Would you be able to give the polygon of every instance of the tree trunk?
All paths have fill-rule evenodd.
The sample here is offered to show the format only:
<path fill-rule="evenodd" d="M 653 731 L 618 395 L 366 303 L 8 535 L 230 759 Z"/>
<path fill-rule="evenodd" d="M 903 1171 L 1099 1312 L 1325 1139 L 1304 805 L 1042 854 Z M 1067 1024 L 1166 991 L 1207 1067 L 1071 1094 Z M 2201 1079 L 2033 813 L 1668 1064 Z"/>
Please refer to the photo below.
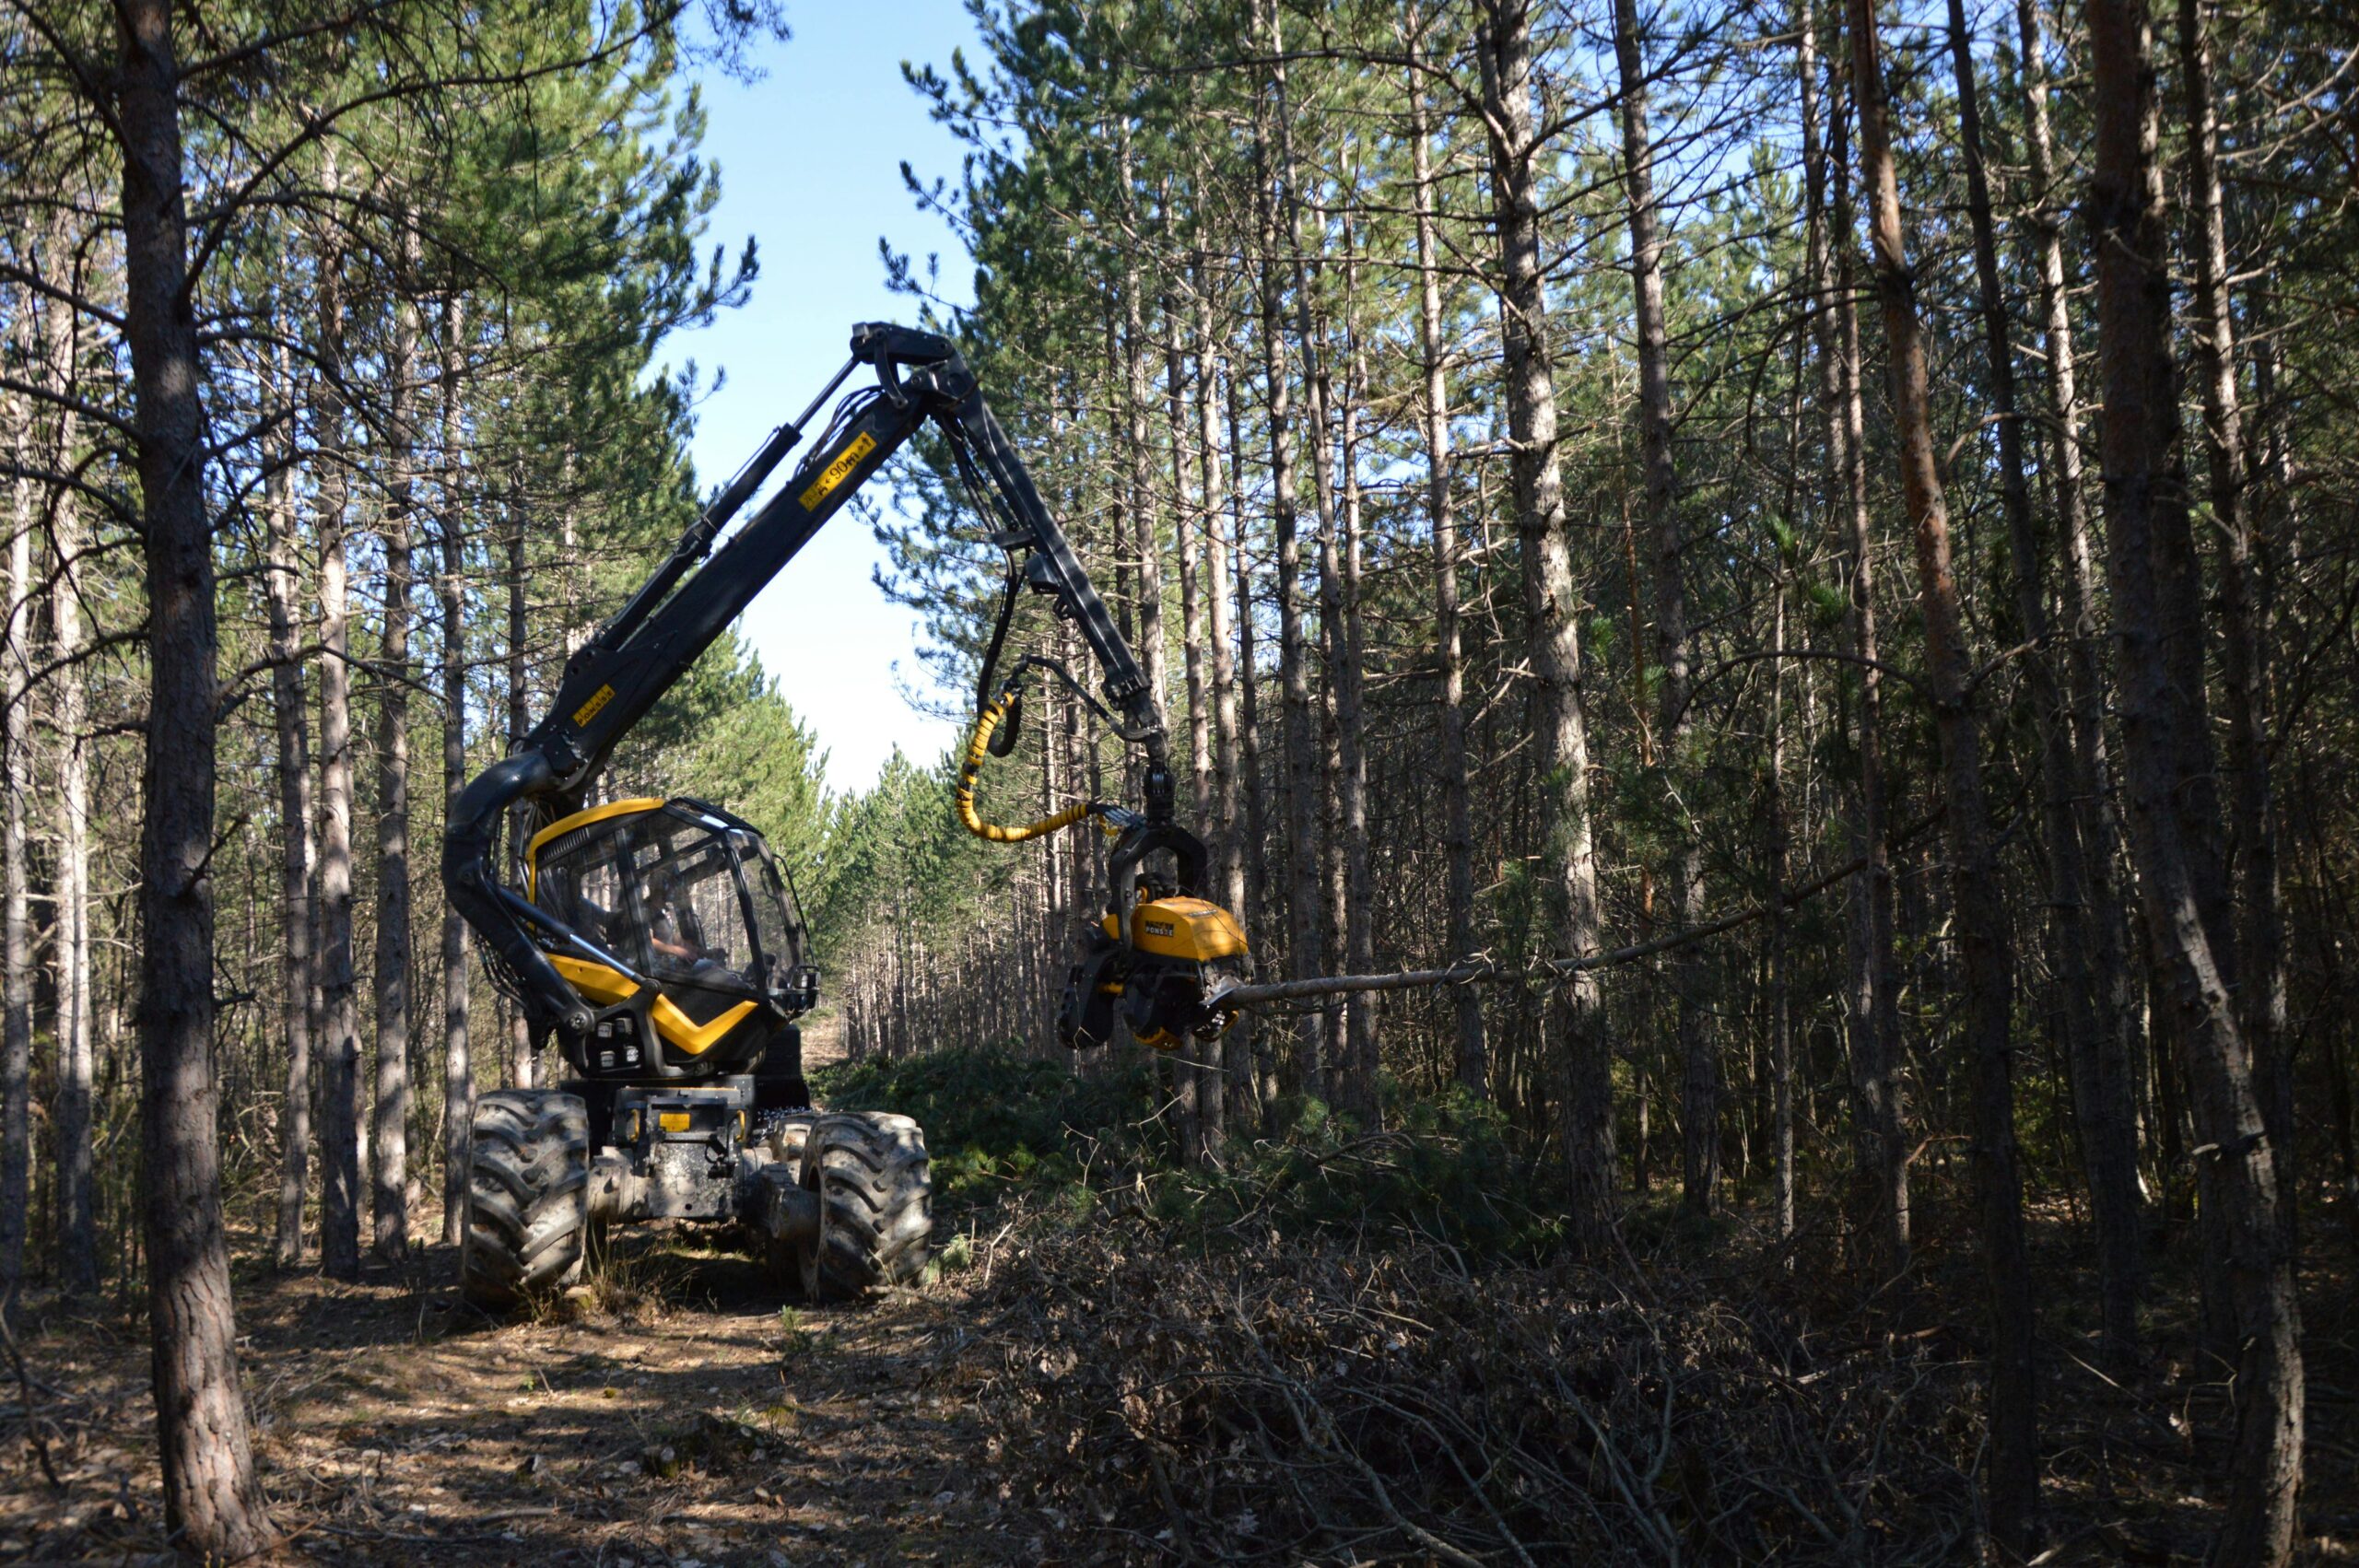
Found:
<path fill-rule="evenodd" d="M 380 689 L 377 743 L 379 862 L 374 977 L 376 1009 L 377 1079 L 373 1131 L 373 1251 L 392 1262 L 406 1255 L 408 1245 L 408 1122 L 411 1106 L 411 976 L 413 942 L 409 854 L 410 803 L 408 736 L 413 521 L 417 444 L 414 412 L 418 376 L 417 306 L 405 291 L 416 274 L 417 243 L 407 212 L 398 208 L 404 232 L 404 297 L 396 305 L 388 416 L 388 494 L 381 531 L 385 563 L 382 633 L 375 673 Z"/>
<path fill-rule="evenodd" d="M 2105 726 L 2106 696 L 2095 576 L 2079 423 L 2075 353 L 2063 252 L 2063 223 L 2051 200 L 2053 156 L 2038 11 L 2034 0 L 2017 0 L 2030 192 L 2048 382 L 2048 472 L 2062 532 L 2066 612 L 2071 624 L 2066 648 L 2076 778 L 2075 805 L 2088 888 L 2092 960 L 2098 978 L 2093 996 L 2098 1013 L 2099 1079 L 2128 1094 L 2134 1155 L 2139 1007 L 2130 960 L 2132 951 L 2121 856 L 2124 838 L 2114 800 Z"/>
<path fill-rule="evenodd" d="M 1179 555 L 1183 665 L 1186 695 L 1190 815 L 1200 838 L 1209 836 L 1213 764 L 1204 650 L 1203 531 L 1190 479 L 1187 369 L 1181 314 L 1170 283 L 1167 283 L 1158 299 L 1163 331 L 1165 415 L 1172 487 L 1172 528 Z M 1219 1051 L 1217 1039 L 1205 1046 L 1192 1045 L 1176 1063 L 1184 1158 L 1195 1164 L 1203 1159 L 1206 1100 L 1219 1097 L 1217 1066 L 1204 1059 Z M 1171 193 L 1167 179 L 1158 200 L 1158 233 L 1167 252 L 1176 256 Z"/>
<path fill-rule="evenodd" d="M 1241 895 L 1237 911 L 1250 931 L 1266 931 L 1267 919 L 1263 892 L 1270 884 L 1267 861 L 1268 805 L 1262 765 L 1259 672 L 1255 649 L 1256 577 L 1244 507 L 1245 486 L 1242 478 L 1243 390 L 1235 370 L 1242 353 L 1232 361 L 1226 386 L 1227 444 L 1241 475 L 1229 493 L 1236 555 L 1240 773 L 1245 804 L 1244 843 L 1231 887 Z M 1242 1099 L 1238 1111 L 1258 1113 L 1267 1132 L 1274 1106 L 1273 1046 L 1249 1014 L 1240 1022 L 1237 1059 L 1245 1070 L 1235 1076 Z"/>
<path fill-rule="evenodd" d="M 1358 474 L 1359 416 L 1367 373 L 1354 342 L 1341 424 L 1342 524 L 1338 594 L 1341 623 L 1334 685 L 1342 772 L 1338 783 L 1341 804 L 1340 832 L 1344 852 L 1344 961 L 1351 973 L 1368 973 L 1375 969 L 1365 727 L 1365 637 L 1361 596 L 1363 556 L 1362 496 Z M 1351 1102 L 1372 1128 L 1380 1123 L 1379 1052 L 1372 998 L 1356 991 L 1346 998 L 1345 1032 L 1353 1088 Z M 1347 263 L 1346 298 L 1356 293 L 1356 277 Z M 1344 250 L 1352 250 L 1347 224 Z"/>
<path fill-rule="evenodd" d="M 1783 897 L 1788 877 L 1790 837 L 1785 785 L 1785 668 L 1787 592 L 1782 564 L 1773 608 L 1772 663 L 1767 763 L 1766 858 L 1771 905 L 1768 963 L 1774 1162 L 1773 1197 L 1779 1239 L 1790 1240 L 1796 1233 L 1795 1110 L 1793 1093 L 1793 981 L 1790 945 Z"/>
<path fill-rule="evenodd" d="M 1427 460 L 1426 486 L 1435 570 L 1436 640 L 1441 683 L 1438 766 L 1443 795 L 1447 940 L 1451 963 L 1475 952 L 1473 838 L 1469 794 L 1456 518 L 1452 494 L 1448 369 L 1442 335 L 1442 299 L 1428 111 L 1422 73 L 1423 28 L 1413 4 L 1406 25 L 1410 60 L 1408 88 L 1419 290 L 1419 343 L 1425 386 L 1424 430 Z M 1490 1070 L 1480 994 L 1474 986 L 1452 988 L 1455 1030 L 1453 1070 L 1458 1084 L 1479 1100 L 1490 1097 Z"/>
<path fill-rule="evenodd" d="M 50 591 L 52 638 L 51 726 L 56 738 L 54 817 L 53 934 L 58 1117 L 58 1256 L 61 1285 L 70 1293 L 89 1294 L 100 1287 L 93 1138 L 94 1050 L 90 978 L 88 773 L 83 736 L 87 720 L 79 559 L 88 548 L 77 493 L 62 482 L 52 488 L 45 509 L 53 565 Z M 43 378 L 58 393 L 46 466 L 59 476 L 73 472 L 79 421 L 65 401 L 76 394 L 79 335 L 73 309 L 53 298 L 41 311 Z M 50 225 L 48 251 L 61 266 L 72 252 L 72 238 L 62 216 Z"/>
<path fill-rule="evenodd" d="M 521 465 L 513 474 L 506 546 L 507 609 L 507 645 L 506 655 L 508 744 L 512 753 L 531 729 L 527 665 L 528 626 L 525 571 L 529 512 Z M 515 1087 L 533 1087 L 536 1080 L 536 1064 L 529 1019 L 521 1004 L 509 1008 L 511 1065 L 510 1077 Z M 524 831 L 522 814 L 511 813 L 511 834 Z"/>
<path fill-rule="evenodd" d="M 1551 924 L 1560 953 L 1584 955 L 1602 945 L 1590 813 L 1587 731 L 1580 684 L 1579 604 L 1571 568 L 1567 514 L 1559 471 L 1555 380 L 1549 351 L 1539 194 L 1543 149 L 1533 123 L 1531 18 L 1526 0 L 1482 0 L 1478 42 L 1503 276 L 1500 293 L 1505 398 L 1511 445 L 1510 468 L 1534 690 L 1532 718 L 1541 778 L 1541 830 Z M 1573 1240 L 1594 1256 L 1612 1235 L 1614 1164 L 1610 1049 L 1595 972 L 1584 969 L 1565 983 L 1552 1003 L 1560 1036 L 1558 1088 Z"/>
<path fill-rule="evenodd" d="M 1963 0 L 1948 0 L 1948 18 L 1981 319 L 2000 451 L 2000 476 L 2020 638 L 2034 647 L 2024 666 L 2041 755 L 2041 818 L 2048 879 L 2049 929 L 2055 997 L 2061 1017 L 2098 1246 L 2102 1323 L 2107 1348 L 2117 1364 L 2128 1364 L 2137 1342 L 2136 1308 L 2142 1270 L 2135 1133 L 2127 1083 L 2110 1078 L 2097 1009 L 2089 931 L 2098 918 L 2090 904 L 2083 841 L 2073 805 L 2079 779 L 2065 697 L 2056 678 L 2040 551 L 2033 512 L 1988 181 L 1983 160 L 1978 94 Z"/>
<path fill-rule="evenodd" d="M 2089 0 L 2095 166 L 2087 206 L 2096 248 L 2104 400 L 2101 451 L 2127 796 L 2147 926 L 2206 1159 L 2223 1255 L 2214 1259 L 2234 1314 L 2236 1439 L 2230 1465 L 2229 1511 L 2212 1560 L 2229 1568 L 2283 1562 L 2291 1552 L 2302 1467 L 2304 1381 L 2299 1305 L 2278 1208 L 2276 1161 L 2255 1090 L 2252 1061 L 2240 1023 L 2220 891 L 2226 882 L 2216 794 L 2200 786 L 2213 766 L 2200 687 L 2185 675 L 2201 670 L 2202 625 L 2195 600 L 2192 532 L 2178 454 L 2177 381 L 2170 353 L 2169 245 L 2162 172 L 2154 158 L 2160 126 L 2146 0 Z"/>
<path fill-rule="evenodd" d="M 1828 248 L 1836 262 L 1828 295 L 1834 302 L 1834 321 L 1821 327 L 1822 389 L 1829 403 L 1829 443 L 1841 481 L 1832 506 L 1845 520 L 1851 651 L 1858 661 L 1856 847 L 1864 865 L 1855 894 L 1848 1030 L 1865 1223 L 1879 1270 L 1888 1280 L 1904 1272 L 1910 1258 L 1910 1198 L 1899 1024 L 1894 883 L 1889 850 L 1879 637 L 1874 582 L 1874 536 L 1866 485 L 1860 348 L 1854 290 L 1854 222 L 1846 146 L 1848 112 L 1839 99 L 1830 107 L 1827 166 L 1833 170 L 1832 222 Z M 1802 33 L 1805 54 L 1812 37 L 1806 23 Z"/>
<path fill-rule="evenodd" d="M 212 536 L 205 498 L 205 418 L 198 396 L 204 379 L 187 258 L 176 60 L 169 0 L 119 0 L 115 119 L 123 151 L 124 334 L 132 360 L 148 607 L 151 698 L 146 737 L 140 859 L 139 1032 L 143 1055 L 145 1192 L 154 1387 L 168 1529 L 184 1553 L 224 1561 L 264 1550 L 272 1536 L 252 1463 L 236 1349 L 227 1240 L 222 1221 L 212 1057 L 214 1013 L 212 876 L 217 680 Z"/>
<path fill-rule="evenodd" d="M 2277 826 L 2270 768 L 2267 620 L 2259 591 L 2259 541 L 2244 480 L 2248 460 L 2236 370 L 2212 52 L 2202 0 L 2178 0 L 2178 48 L 2187 114 L 2186 169 L 2194 278 L 2189 312 L 2202 411 L 2212 521 L 2223 546 L 2218 574 L 2222 625 L 2225 755 L 2239 923 L 2235 933 L 2237 1017 L 2250 1057 L 2259 1106 L 2273 1151 L 2280 1221 L 2294 1245 L 2298 1193 L 2286 961 L 2278 873 Z"/>
<path fill-rule="evenodd" d="M 1279 247 L 1291 238 L 1281 227 L 1280 215 L 1291 213 L 1291 194 L 1283 188 L 1285 156 L 1270 147 L 1270 125 L 1284 137 L 1287 113 L 1284 66 L 1273 67 L 1273 99 L 1256 121 L 1257 198 L 1261 234 L 1262 344 L 1272 476 L 1272 511 L 1277 559 L 1286 825 L 1288 945 L 1295 977 L 1314 977 L 1324 970 L 1319 842 L 1320 790 L 1315 759 L 1317 730 L 1312 709 L 1304 628 L 1289 382 L 1284 344 L 1284 275 Z M 1324 1012 L 1306 1010 L 1299 1024 L 1297 1071 L 1298 1091 L 1316 1101 L 1328 1098 Z M 1282 63 L 1283 46 L 1274 0 L 1259 0 L 1270 54 Z"/>
<path fill-rule="evenodd" d="M 1209 260 L 1198 256 L 1193 291 L 1199 358 L 1196 389 L 1201 492 L 1206 537 L 1205 593 L 1211 650 L 1215 805 L 1212 837 L 1221 900 L 1242 925 L 1247 919 L 1242 825 L 1240 821 L 1238 685 L 1230 606 L 1232 541 L 1224 505 L 1220 434 L 1215 401 L 1223 357 L 1216 350 L 1209 286 Z M 1203 1047 L 1215 1082 L 1201 1110 L 1206 1155 L 1217 1159 L 1225 1146 L 1228 1104 L 1236 1093 L 1236 1067 L 1250 1063 L 1250 1024 L 1233 1024 L 1227 1033 Z"/>
<path fill-rule="evenodd" d="M 1661 671 L 1654 739 L 1665 778 L 1665 823 L 1677 838 L 1667 872 L 1670 924 L 1682 930 L 1700 919 L 1704 903 L 1700 848 L 1679 786 L 1690 721 L 1692 661 L 1683 576 L 1684 535 L 1678 514 L 1659 212 L 1653 188 L 1647 77 L 1635 0 L 1614 0 L 1614 22 L 1637 333 L 1641 451 L 1646 521 L 1650 540 L 1657 661 Z M 1670 962 L 1682 1059 L 1683 1202 L 1690 1213 L 1708 1214 L 1713 1211 L 1719 1167 L 1719 1118 L 1720 1064 L 1717 1042 L 1706 1026 L 1702 945 L 1688 944 Z"/>
<path fill-rule="evenodd" d="M 31 800 L 29 622 L 34 588 L 31 547 L 36 486 L 21 474 L 11 485 L 13 506 L 6 619 L 0 623 L 0 696 L 7 704 L 0 721 L 0 763 L 5 763 L 5 905 L 0 907 L 0 1310 L 11 1314 L 24 1271 L 31 1204 L 32 935 L 29 918 L 29 808 Z M 32 468 L 32 413 L 23 393 L 9 398 L 14 420 L 14 453 L 18 470 Z M 14 316 L 20 334 L 27 327 L 26 295 L 18 295 Z"/>
<path fill-rule="evenodd" d="M 2005 1553 L 2027 1556 L 2037 1534 L 2038 1471 L 2034 1315 L 2025 1251 L 2012 1083 L 2013 961 L 2000 873 L 1981 775 L 1981 745 L 1971 668 L 1952 560 L 1949 521 L 1931 428 L 1929 377 L 1904 240 L 1873 0 L 1849 0 L 1850 43 L 1857 93 L 1862 178 L 1870 195 L 1873 269 L 1892 363 L 1891 386 L 1900 446 L 1902 491 L 1913 527 L 1930 685 L 1942 757 L 1954 923 L 1964 962 L 1967 1045 L 1973 1066 L 1974 1161 L 1992 1324 L 1988 1500 L 1991 1534 Z"/>
<path fill-rule="evenodd" d="M 286 1099 L 283 1109 L 281 1180 L 276 1218 L 276 1257 L 283 1268 L 300 1265 L 303 1250 L 303 1212 L 311 1134 L 311 995 L 315 982 L 311 939 L 314 923 L 312 807 L 309 735 L 300 641 L 301 589 L 291 489 L 292 441 L 265 486 L 265 522 L 269 532 L 264 589 L 271 639 L 272 687 L 279 790 L 283 1000 L 281 1018 L 287 1053 Z M 293 395 L 282 375 L 281 391 Z"/>
<path fill-rule="evenodd" d="M 348 566 L 345 531 L 344 410 L 336 384 L 342 374 L 344 316 L 340 256 L 332 240 L 323 240 L 317 262 L 319 279 L 319 361 L 313 394 L 315 533 L 320 553 L 321 645 L 320 676 L 321 829 L 318 896 L 321 929 L 323 1173 L 321 1238 L 323 1268 L 334 1279 L 357 1279 L 360 1264 L 360 1208 L 366 1164 L 363 1144 L 366 1099 L 355 991 L 352 858 L 353 778 Z M 337 181 L 332 160 L 323 179 L 331 191 Z"/>
<path fill-rule="evenodd" d="M 1147 345 L 1136 268 L 1125 264 L 1121 353 L 1124 379 L 1127 510 L 1139 569 L 1139 655 L 1157 715 L 1168 714 L 1168 655 L 1163 628 L 1163 580 L 1159 527 L 1152 495 L 1149 397 L 1144 357 Z M 1136 219 L 1131 164 L 1131 134 L 1126 119 L 1121 136 L 1121 166 L 1124 206 L 1132 233 L 1144 244 Z M 1125 256 L 1135 256 L 1135 248 L 1125 247 Z"/>
<path fill-rule="evenodd" d="M 443 712 L 442 755 L 445 806 L 466 782 L 465 545 L 459 463 L 459 368 L 462 357 L 463 302 L 455 294 L 445 302 L 440 387 L 441 404 L 440 480 L 442 571 L 439 588 L 441 618 L 440 682 Z M 463 916 L 446 903 L 440 934 L 444 1036 L 444 1104 L 443 1241 L 455 1246 L 461 1239 L 468 1176 L 469 1136 L 474 1099 L 466 930 Z"/>

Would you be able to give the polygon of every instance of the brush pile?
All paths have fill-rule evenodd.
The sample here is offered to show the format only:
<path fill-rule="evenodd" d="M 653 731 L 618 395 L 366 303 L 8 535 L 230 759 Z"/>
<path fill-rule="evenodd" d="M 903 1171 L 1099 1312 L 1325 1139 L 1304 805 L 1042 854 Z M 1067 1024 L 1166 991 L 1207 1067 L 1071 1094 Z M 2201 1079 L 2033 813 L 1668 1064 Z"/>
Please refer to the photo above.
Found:
<path fill-rule="evenodd" d="M 1000 1359 L 980 1398 L 1009 1500 L 1039 1510 L 1105 1561 L 1518 1563 L 1703 1561 L 1932 1562 L 1972 1553 L 1977 1394 L 1971 1366 L 1934 1342 L 1822 1344 L 1790 1328 L 1790 1311 L 1727 1300 L 1727 1286 L 1655 1276 L 1640 1288 L 1569 1264 L 1467 1263 L 1454 1247 L 1391 1238 L 1379 1249 L 1331 1235 L 1175 1240 L 1160 1227 L 1069 1219 L 1036 1215 L 996 1257 L 977 1299 Z"/>

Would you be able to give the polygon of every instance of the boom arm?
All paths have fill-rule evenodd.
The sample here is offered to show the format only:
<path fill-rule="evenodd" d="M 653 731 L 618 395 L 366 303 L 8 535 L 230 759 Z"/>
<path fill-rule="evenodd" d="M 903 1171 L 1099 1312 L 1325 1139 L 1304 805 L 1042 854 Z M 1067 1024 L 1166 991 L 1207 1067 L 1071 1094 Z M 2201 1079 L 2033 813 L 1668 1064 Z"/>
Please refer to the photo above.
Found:
<path fill-rule="evenodd" d="M 504 884 L 493 861 L 503 815 L 522 804 L 543 824 L 570 812 L 614 748 L 772 579 L 927 420 L 934 420 L 959 458 L 986 482 L 1003 530 L 993 542 L 1027 553 L 1023 579 L 1075 624 L 1103 670 L 1105 694 L 1144 754 L 1144 820 L 1128 825 L 1113 854 L 1118 883 L 1154 848 L 1180 851 L 1183 882 L 1201 876 L 1201 848 L 1172 822 L 1173 785 L 1162 718 L 1145 677 L 956 347 L 940 336 L 881 322 L 855 327 L 848 362 L 799 421 L 780 426 L 743 472 L 706 508 L 663 564 L 569 661 L 551 709 L 509 756 L 472 779 L 452 801 L 441 869 L 449 898 L 516 979 L 537 1023 L 578 1036 L 590 1027 L 591 1011 L 533 938 L 529 928 L 572 936 Z M 713 540 L 801 439 L 804 426 L 859 364 L 876 370 L 877 389 L 848 399 L 815 451 L 779 491 L 716 553 Z"/>

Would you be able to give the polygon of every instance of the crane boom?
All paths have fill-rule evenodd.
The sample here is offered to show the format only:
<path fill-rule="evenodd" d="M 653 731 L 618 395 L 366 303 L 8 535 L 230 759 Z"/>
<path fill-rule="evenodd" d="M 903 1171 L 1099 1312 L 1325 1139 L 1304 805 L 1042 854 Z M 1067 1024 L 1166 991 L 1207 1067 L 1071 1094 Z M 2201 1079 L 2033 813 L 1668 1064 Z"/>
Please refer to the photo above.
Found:
<path fill-rule="evenodd" d="M 942 336 L 886 323 L 863 323 L 852 331 L 850 359 L 799 420 L 780 426 L 744 470 L 708 505 L 648 580 L 569 659 L 548 711 L 509 755 L 471 780 L 452 800 L 441 868 L 447 893 L 521 997 L 539 1034 L 553 1028 L 571 1050 L 592 1029 L 594 1008 L 559 966 L 568 952 L 586 953 L 611 970 L 618 965 L 595 941 L 516 890 L 495 863 L 504 821 L 520 815 L 509 871 L 523 856 L 525 833 L 579 814 L 588 788 L 620 743 L 746 606 L 894 454 L 931 420 L 999 527 L 993 541 L 1021 563 L 1022 585 L 1051 597 L 1057 614 L 1073 622 L 1097 659 L 1123 736 L 1144 750 L 1144 813 L 1107 813 L 1121 824 L 1108 907 L 1119 926 L 1133 900 L 1138 865 L 1157 849 L 1172 852 L 1180 869 L 1174 892 L 1193 895 L 1203 876 L 1203 845 L 1175 822 L 1166 727 L 1148 681 L 955 345 Z M 877 384 L 850 394 L 792 477 L 716 550 L 715 540 L 793 448 L 826 401 L 859 366 L 874 369 Z"/>

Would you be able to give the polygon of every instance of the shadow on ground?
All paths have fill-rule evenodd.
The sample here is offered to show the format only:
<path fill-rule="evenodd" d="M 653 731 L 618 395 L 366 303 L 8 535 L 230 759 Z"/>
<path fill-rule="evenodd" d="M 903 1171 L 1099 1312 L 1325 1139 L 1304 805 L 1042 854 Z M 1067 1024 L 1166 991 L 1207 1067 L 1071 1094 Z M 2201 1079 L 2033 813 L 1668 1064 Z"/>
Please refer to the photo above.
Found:
<path fill-rule="evenodd" d="M 980 1481 L 985 1437 L 968 1395 L 985 1377 L 956 1288 L 933 1284 L 858 1308 L 804 1308 L 747 1258 L 714 1250 L 704 1232 L 637 1232 L 620 1245 L 607 1277 L 562 1303 L 512 1322 L 487 1318 L 458 1300 L 452 1250 L 435 1246 L 347 1286 L 308 1275 L 242 1270 L 238 1292 L 241 1351 L 283 1562 L 678 1565 L 1041 1562 L 1049 1546 Z M 144 1335 L 137 1321 L 43 1305 L 28 1313 L 19 1336 L 27 1377 L 4 1411 L 9 1454 L 0 1483 L 0 1561 L 131 1561 L 163 1550 Z"/>

